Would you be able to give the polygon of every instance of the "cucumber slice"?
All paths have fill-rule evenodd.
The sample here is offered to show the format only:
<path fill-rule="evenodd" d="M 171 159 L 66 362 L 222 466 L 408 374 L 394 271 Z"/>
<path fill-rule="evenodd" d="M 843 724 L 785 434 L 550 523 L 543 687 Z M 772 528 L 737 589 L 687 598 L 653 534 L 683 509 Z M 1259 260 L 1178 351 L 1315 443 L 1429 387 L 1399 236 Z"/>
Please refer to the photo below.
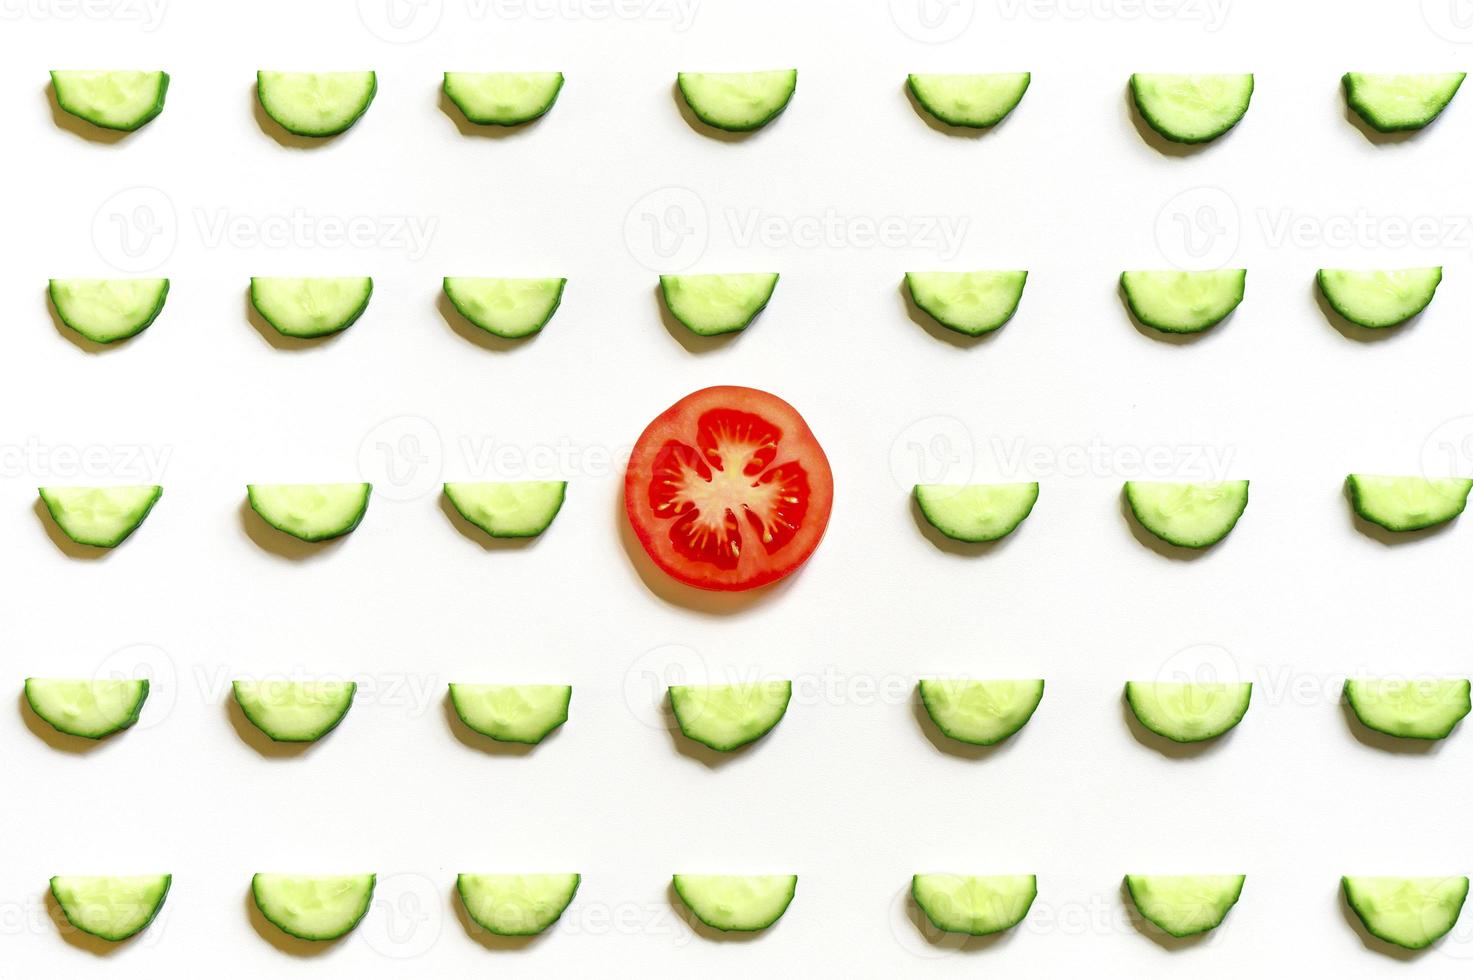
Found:
<path fill-rule="evenodd" d="M 681 900 L 701 922 L 710 927 L 722 931 L 751 932 L 765 929 L 782 917 L 795 895 L 797 875 L 738 876 L 674 874 L 673 887 Z"/>
<path fill-rule="evenodd" d="M 469 122 L 478 125 L 511 126 L 523 124 L 539 118 L 551 109 L 565 80 L 562 72 L 530 72 L 514 73 L 492 72 L 444 72 L 443 88 L 445 95 L 461 112 Z"/>
<path fill-rule="evenodd" d="M 161 910 L 171 885 L 172 875 L 164 874 L 114 877 L 61 875 L 50 878 L 50 890 L 69 923 L 78 930 L 108 941 L 118 942 L 137 934 L 147 927 Z"/>
<path fill-rule="evenodd" d="M 522 279 L 447 277 L 443 280 L 444 292 L 461 316 L 474 325 L 496 336 L 506 339 L 520 339 L 539 332 L 553 316 L 560 304 L 566 282 L 566 278 L 544 278 Z"/>
<path fill-rule="evenodd" d="M 1133 74 L 1130 81 L 1131 92 L 1140 114 L 1152 129 L 1168 140 L 1186 144 L 1203 143 L 1216 138 L 1234 127 L 1246 113 L 1254 88 L 1254 76 L 1250 74 Z"/>
<path fill-rule="evenodd" d="M 933 926 L 945 932 L 983 936 L 1009 930 L 1023 920 L 1037 895 L 1036 875 L 979 876 L 934 873 L 913 875 L 911 895 Z"/>
<path fill-rule="evenodd" d="M 39 495 L 55 523 L 70 539 L 79 544 L 102 548 L 115 547 L 132 534 L 147 516 L 162 494 L 162 487 L 154 485 L 116 487 L 39 487 Z"/>
<path fill-rule="evenodd" d="M 149 681 L 145 679 L 129 680 L 79 680 L 27 678 L 24 683 L 24 692 L 27 702 L 36 715 L 60 733 L 96 740 L 130 727 L 137 721 L 149 692 Z"/>
<path fill-rule="evenodd" d="M 500 936 L 530 936 L 539 934 L 556 922 L 575 896 L 581 881 L 579 874 L 457 874 L 457 890 L 469 917 L 487 931 Z"/>
<path fill-rule="evenodd" d="M 65 112 L 101 128 L 126 132 L 137 130 L 160 114 L 163 109 L 170 76 L 164 71 L 119 71 L 53 70 L 50 75 L 58 106 Z"/>
<path fill-rule="evenodd" d="M 1215 544 L 1231 532 L 1247 506 L 1249 482 L 1245 480 L 1201 484 L 1129 481 L 1124 484 L 1128 504 L 1140 525 L 1167 543 L 1181 547 L 1199 549 Z"/>
<path fill-rule="evenodd" d="M 106 280 L 102 279 L 51 279 L 48 286 L 48 294 L 59 318 L 66 326 L 94 343 L 110 344 L 132 337 L 151 325 L 162 310 L 169 290 L 169 279 Z"/>
<path fill-rule="evenodd" d="M 1450 931 L 1456 923 L 1468 892 L 1468 878 L 1459 876 L 1436 878 L 1343 876 L 1341 882 L 1347 902 L 1370 934 L 1388 943 L 1414 950 L 1426 947 Z"/>
<path fill-rule="evenodd" d="M 1011 533 L 1029 516 L 1038 497 L 1039 489 L 1037 482 L 1009 484 L 934 485 L 915 485 L 914 494 L 921 513 L 929 523 L 944 535 L 955 540 L 972 543 L 995 541 Z"/>
<path fill-rule="evenodd" d="M 1470 711 L 1470 682 L 1466 679 L 1408 681 L 1347 678 L 1344 687 L 1345 698 L 1359 721 L 1369 729 L 1396 737 L 1426 740 L 1439 740 L 1448 737 L 1454 728 Z"/>
<path fill-rule="evenodd" d="M 1351 474 L 1346 477 L 1353 508 L 1360 517 L 1391 531 L 1400 532 L 1420 530 L 1450 521 L 1462 513 L 1473 485 L 1473 479 L 1382 476 Z"/>
<path fill-rule="evenodd" d="M 993 745 L 1011 736 L 1028 723 L 1041 700 L 1044 690 L 1044 680 L 975 680 L 921 679 L 918 683 L 920 697 L 929 716 L 945 735 L 960 742 L 984 746 Z"/>
<path fill-rule="evenodd" d="M 1463 72 L 1428 74 L 1374 74 L 1349 72 L 1342 77 L 1348 105 L 1372 128 L 1383 133 L 1417 130 L 1431 123 L 1445 109 L 1457 92 L 1465 77 Z"/>
<path fill-rule="evenodd" d="M 350 708 L 356 691 L 356 682 L 326 682 L 246 681 L 236 680 L 232 685 L 234 698 L 249 721 L 275 742 L 315 742 L 339 725 Z"/>
<path fill-rule="evenodd" d="M 1125 689 L 1126 699 L 1136 718 L 1151 732 L 1176 742 L 1193 743 L 1217 738 L 1237 725 L 1248 711 L 1252 688 L 1252 683 L 1201 683 L 1127 682 Z"/>
<path fill-rule="evenodd" d="M 339 134 L 352 127 L 367 110 L 376 93 L 376 75 L 373 71 L 308 73 L 268 71 L 258 71 L 257 93 L 260 104 L 267 115 L 289 133 L 309 137 L 327 137 Z"/>
<path fill-rule="evenodd" d="M 749 273 L 743 274 L 661 275 L 660 283 L 664 301 L 671 314 L 696 335 L 713 336 L 744 330 L 768 304 L 779 279 L 778 273 Z"/>
<path fill-rule="evenodd" d="M 742 73 L 679 73 L 677 81 L 680 93 L 698 119 L 709 126 L 732 132 L 747 132 L 761 128 L 784 110 L 796 89 L 797 69 Z"/>
<path fill-rule="evenodd" d="M 753 742 L 769 732 L 784 717 L 791 695 L 791 681 L 773 681 L 757 683 L 709 686 L 670 686 L 669 693 L 672 711 L 684 736 L 718 751 L 731 751 Z"/>
<path fill-rule="evenodd" d="M 1202 332 L 1222 321 L 1240 304 L 1244 296 L 1246 269 L 1223 269 L 1207 271 L 1128 271 L 1121 274 L 1121 285 L 1132 314 L 1142 324 L 1166 333 L 1187 334 Z"/>
<path fill-rule="evenodd" d="M 906 272 L 905 277 L 906 285 L 915 304 L 944 327 L 969 336 L 980 336 L 1000 328 L 1012 318 L 1018 307 L 1028 274 L 1025 270 L 1011 271 L 935 272 Z"/>
<path fill-rule="evenodd" d="M 252 277 L 250 293 L 252 305 L 269 324 L 284 336 L 301 339 L 319 338 L 340 332 L 351 326 L 365 311 L 372 294 L 373 284 L 370 277 L 308 278 L 282 278 Z"/>
<path fill-rule="evenodd" d="M 1443 276 L 1441 266 L 1431 267 L 1373 271 L 1334 269 L 1320 269 L 1317 274 L 1317 283 L 1325 299 L 1338 314 L 1350 322 L 1366 328 L 1377 329 L 1395 326 L 1405 322 L 1425 309 L 1431 302 Z"/>
<path fill-rule="evenodd" d="M 465 725 L 475 731 L 498 741 L 536 745 L 567 720 L 572 688 L 564 685 L 478 685 L 450 683 L 449 692 L 456 713 Z"/>
<path fill-rule="evenodd" d="M 1239 899 L 1245 879 L 1245 875 L 1187 875 L 1183 876 L 1125 875 L 1125 883 L 1133 903 L 1143 917 L 1173 937 L 1183 938 L 1207 932 L 1219 926 Z"/>
<path fill-rule="evenodd" d="M 1031 73 L 1024 72 L 988 74 L 909 74 L 907 83 L 917 102 L 925 111 L 947 125 L 972 128 L 986 128 L 998 124 L 1018 105 L 1030 84 Z"/>
<path fill-rule="evenodd" d="M 462 517 L 494 538 L 528 538 L 540 535 L 555 519 L 564 501 L 566 481 L 521 481 L 517 482 L 445 483 L 444 490 L 446 496 Z"/>
<path fill-rule="evenodd" d="M 376 881 L 375 874 L 328 876 L 304 876 L 258 873 L 252 877 L 252 895 L 257 908 L 267 920 L 290 936 L 309 941 L 325 941 L 339 938 L 355 928 L 369 908 Z"/>
<path fill-rule="evenodd" d="M 248 497 L 251 508 L 274 528 L 308 542 L 320 542 L 346 535 L 357 527 L 366 512 L 372 485 L 365 483 L 343 483 L 345 484 L 247 485 Z"/>

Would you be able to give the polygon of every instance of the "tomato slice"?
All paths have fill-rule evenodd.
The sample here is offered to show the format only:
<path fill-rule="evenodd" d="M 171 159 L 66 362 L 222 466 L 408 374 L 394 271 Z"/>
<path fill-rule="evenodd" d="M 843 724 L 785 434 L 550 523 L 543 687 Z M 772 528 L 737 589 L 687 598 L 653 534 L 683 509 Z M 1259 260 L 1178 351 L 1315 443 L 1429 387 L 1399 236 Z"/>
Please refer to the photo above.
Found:
<path fill-rule="evenodd" d="M 678 401 L 649 424 L 634 447 L 626 472 L 625 501 L 630 524 L 645 550 L 661 569 L 683 583 L 708 590 L 739 591 L 771 583 L 795 571 L 814 552 L 827 526 L 833 495 L 832 473 L 826 455 L 799 413 L 783 399 L 755 388 L 720 386 L 699 390 Z"/>

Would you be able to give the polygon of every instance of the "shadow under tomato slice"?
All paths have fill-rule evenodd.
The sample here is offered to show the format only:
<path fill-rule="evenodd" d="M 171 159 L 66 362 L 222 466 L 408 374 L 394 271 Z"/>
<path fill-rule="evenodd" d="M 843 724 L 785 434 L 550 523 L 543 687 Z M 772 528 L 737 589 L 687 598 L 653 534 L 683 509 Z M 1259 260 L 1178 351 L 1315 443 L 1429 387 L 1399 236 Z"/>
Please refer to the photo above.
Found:
<path fill-rule="evenodd" d="M 824 452 L 798 412 L 782 399 L 758 389 L 722 385 L 698 391 L 682 399 L 651 422 L 634 447 L 626 475 L 626 509 L 635 534 L 656 565 L 681 582 L 703 589 L 739 591 L 774 582 L 796 570 L 813 552 L 825 531 L 832 503 L 832 474 Z"/>

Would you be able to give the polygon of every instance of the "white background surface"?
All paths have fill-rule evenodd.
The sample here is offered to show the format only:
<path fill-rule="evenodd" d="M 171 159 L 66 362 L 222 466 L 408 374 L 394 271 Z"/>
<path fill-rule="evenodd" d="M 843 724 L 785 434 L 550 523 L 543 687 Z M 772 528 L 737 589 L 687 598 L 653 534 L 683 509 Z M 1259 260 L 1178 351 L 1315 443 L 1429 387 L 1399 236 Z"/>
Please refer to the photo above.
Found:
<path fill-rule="evenodd" d="M 7 135 L 0 295 L 8 370 L 0 394 L 4 655 L 11 680 L 148 668 L 155 688 L 138 727 L 86 753 L 47 742 L 18 707 L 0 717 L 9 790 L 0 804 L 0 972 L 8 976 L 299 976 L 998 975 L 1394 975 L 1404 964 L 1366 946 L 1341 911 L 1340 873 L 1467 874 L 1473 734 L 1417 755 L 1358 740 L 1337 701 L 1344 674 L 1468 674 L 1469 527 L 1389 546 L 1353 526 L 1340 486 L 1346 472 L 1469 471 L 1473 361 L 1472 95 L 1414 140 L 1376 145 L 1344 117 L 1341 72 L 1467 69 L 1473 40 L 1439 3 L 1232 3 L 1223 17 L 1102 0 L 1087 8 L 963 1 L 928 34 L 907 5 L 703 1 L 683 31 L 663 6 L 632 19 L 594 16 L 599 6 L 490 8 L 445 0 L 401 32 L 367 30 L 354 3 L 169 4 L 158 24 L 77 18 L 53 1 L 6 11 L 0 30 L 0 126 Z M 712 382 L 777 391 L 803 411 L 831 457 L 838 491 L 827 539 L 802 573 L 768 593 L 734 602 L 679 592 L 628 550 L 615 455 L 666 405 Z M 1192 758 L 1171 758 L 1134 737 L 1121 712 L 1122 682 L 1195 670 L 1202 661 L 1256 682 L 1252 711 L 1234 734 Z M 1239 129 L 1198 154 L 1165 155 L 1140 137 L 1124 89 L 1132 70 L 1254 70 L 1259 88 Z M 718 765 L 671 738 L 650 703 L 665 681 L 794 677 L 795 703 L 771 738 Z M 1231 539 L 1195 561 L 1177 560 L 1138 542 L 1120 511 L 1119 483 L 1137 475 L 1252 478 L 1252 504 Z M 380 899 L 355 935 L 313 957 L 272 945 L 246 914 L 255 870 L 380 873 Z M 916 676 L 1046 677 L 1044 704 L 1019 738 L 979 758 L 941 750 L 919 726 L 910 690 Z M 1115 292 L 1119 270 L 1191 262 L 1247 266 L 1248 298 L 1232 319 L 1194 344 L 1166 344 L 1131 327 Z M 356 677 L 361 695 L 341 728 L 307 752 L 283 758 L 242 739 L 225 707 L 229 679 L 287 673 Z M 979 949 L 921 938 L 902 895 L 919 870 L 1038 874 L 1040 895 L 1026 926 Z M 356 129 L 311 150 L 281 145 L 253 117 L 256 68 L 377 68 L 379 97 Z M 562 922 L 539 941 L 488 951 L 464 930 L 450 892 L 458 870 L 580 870 L 585 884 Z M 103 958 L 44 919 L 48 875 L 166 871 L 176 876 L 164 914 L 145 935 Z M 1041 479 L 1042 501 L 1019 534 L 982 555 L 942 550 L 917 530 L 904 492 L 919 479 Z M 305 350 L 276 349 L 245 318 L 249 275 L 373 274 L 377 290 L 365 318 L 339 339 Z M 896 287 L 907 268 L 1029 268 L 1022 311 L 1002 333 L 968 348 L 913 323 Z M 693 352 L 663 326 L 653 292 L 656 270 L 688 264 L 694 271 L 780 270 L 775 301 L 745 336 Z M 48 276 L 168 274 L 174 286 L 159 322 L 122 349 L 86 353 L 54 328 L 42 294 Z M 50 67 L 165 67 L 174 77 L 164 115 L 126 140 L 96 143 L 56 124 L 44 88 Z M 1420 322 L 1374 343 L 1329 325 L 1311 291 L 1316 267 L 1445 264 L 1445 285 Z M 441 275 L 567 275 L 566 302 L 543 336 L 509 350 L 471 344 L 436 309 Z M 573 683 L 571 722 L 527 756 L 457 740 L 442 703 L 450 680 Z M 340 544 L 300 558 L 240 515 L 245 482 L 360 479 L 379 487 L 362 528 Z M 1118 891 L 1123 872 L 1247 872 L 1248 885 L 1225 927 L 1200 944 L 1168 950 L 1129 924 Z M 797 900 L 779 926 L 748 942 L 697 937 L 671 910 L 666 883 L 674 870 L 800 873 Z M 32 508 L 37 484 L 152 481 L 166 494 L 136 538 L 100 561 L 64 555 Z M 487 548 L 456 530 L 437 502 L 439 479 L 567 477 L 569 501 L 546 538 L 524 548 Z M 747 141 L 723 142 L 692 130 L 671 98 L 675 71 L 799 67 L 798 94 L 780 120 Z M 563 69 L 565 92 L 544 121 L 504 139 L 463 134 L 437 103 L 441 70 Z M 1033 70 L 1015 117 L 979 140 L 938 133 L 901 92 L 906 71 Z M 356 246 L 253 241 L 299 209 L 302 227 L 433 225 L 422 255 L 385 231 Z M 1473 918 L 1418 961 L 1419 976 L 1460 976 L 1473 958 Z M 1220 472 L 1140 462 L 1180 451 L 1227 462 Z M 943 255 L 924 227 L 965 221 L 960 250 Z M 124 254 L 114 215 L 160 232 Z M 646 214 L 695 233 L 652 246 Z M 866 243 L 865 226 L 900 219 L 901 242 Z M 803 230 L 828 213 L 834 238 L 817 248 Z M 1434 230 L 1416 247 L 1395 230 L 1418 219 Z M 1195 222 L 1195 261 L 1173 214 Z M 65 454 L 94 446 L 90 473 Z"/>

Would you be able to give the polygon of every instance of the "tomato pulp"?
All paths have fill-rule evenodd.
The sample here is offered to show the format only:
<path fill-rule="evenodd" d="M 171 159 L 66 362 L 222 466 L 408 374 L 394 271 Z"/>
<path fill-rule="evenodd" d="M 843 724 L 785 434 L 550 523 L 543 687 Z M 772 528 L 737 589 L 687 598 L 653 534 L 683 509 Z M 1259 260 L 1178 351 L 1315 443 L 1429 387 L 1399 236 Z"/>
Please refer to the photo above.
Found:
<path fill-rule="evenodd" d="M 800 414 L 790 404 L 765 391 L 735 385 L 701 389 L 678 401 L 649 424 L 634 447 L 625 476 L 625 504 L 632 528 L 651 559 L 665 572 L 687 585 L 710 590 L 740 591 L 775 582 L 796 570 L 814 552 L 826 529 L 833 498 L 832 472 L 825 454 Z"/>

